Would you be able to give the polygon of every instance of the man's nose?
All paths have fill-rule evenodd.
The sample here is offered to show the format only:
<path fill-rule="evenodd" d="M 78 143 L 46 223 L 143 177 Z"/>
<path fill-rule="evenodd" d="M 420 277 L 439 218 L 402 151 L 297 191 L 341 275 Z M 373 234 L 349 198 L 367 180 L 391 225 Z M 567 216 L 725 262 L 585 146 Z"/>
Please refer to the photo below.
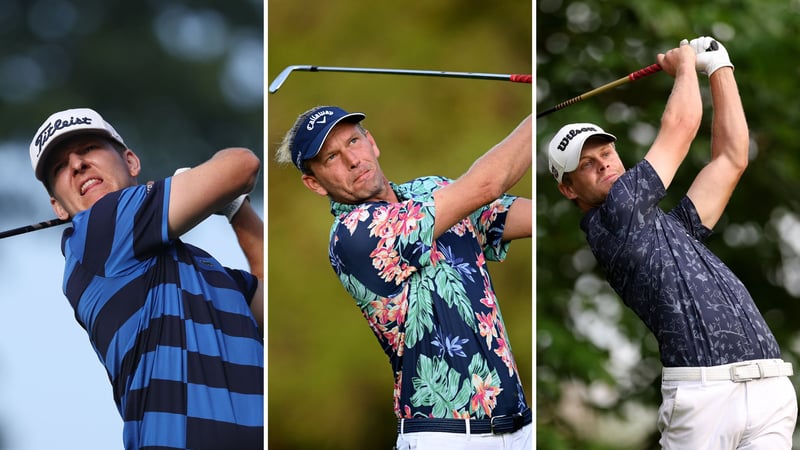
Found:
<path fill-rule="evenodd" d="M 76 172 L 81 170 L 85 165 L 85 161 L 83 155 L 78 153 L 74 152 L 69 154 L 69 166 L 72 170 Z"/>
<path fill-rule="evenodd" d="M 342 152 L 342 156 L 345 160 L 349 168 L 350 167 L 357 167 L 360 163 L 361 158 L 357 153 L 351 150 L 345 150 Z"/>

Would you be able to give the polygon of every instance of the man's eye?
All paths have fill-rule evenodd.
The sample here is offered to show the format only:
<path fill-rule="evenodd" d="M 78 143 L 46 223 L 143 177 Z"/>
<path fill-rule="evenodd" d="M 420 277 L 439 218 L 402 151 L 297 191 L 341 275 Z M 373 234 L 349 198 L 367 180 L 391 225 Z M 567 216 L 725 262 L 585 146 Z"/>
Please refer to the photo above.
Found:
<path fill-rule="evenodd" d="M 54 176 L 58 174 L 65 166 L 65 163 L 63 162 L 58 162 L 60 163 L 56 163 L 53 168 L 52 173 Z"/>

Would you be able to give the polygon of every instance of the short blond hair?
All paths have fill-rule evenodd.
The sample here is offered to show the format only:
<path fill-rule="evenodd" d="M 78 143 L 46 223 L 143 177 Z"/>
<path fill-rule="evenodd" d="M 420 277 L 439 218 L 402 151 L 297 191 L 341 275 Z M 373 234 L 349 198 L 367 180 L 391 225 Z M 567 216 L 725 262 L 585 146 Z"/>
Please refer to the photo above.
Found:
<path fill-rule="evenodd" d="M 298 116 L 292 127 L 288 130 L 276 151 L 275 156 L 275 160 L 280 164 L 288 164 L 295 165 L 292 157 L 291 150 L 297 132 L 302 123 L 307 119 L 310 113 L 321 106 L 316 106 L 309 109 Z"/>

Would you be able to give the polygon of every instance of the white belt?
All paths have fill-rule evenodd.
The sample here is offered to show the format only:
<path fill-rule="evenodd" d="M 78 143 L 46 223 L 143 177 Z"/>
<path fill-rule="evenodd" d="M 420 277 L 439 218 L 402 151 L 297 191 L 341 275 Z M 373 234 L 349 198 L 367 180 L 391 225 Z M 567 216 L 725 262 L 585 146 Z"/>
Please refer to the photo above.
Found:
<path fill-rule="evenodd" d="M 781 360 L 772 359 L 768 360 L 757 360 L 710 367 L 664 367 L 662 371 L 662 381 L 723 381 L 744 382 L 757 379 L 793 375 L 792 364 Z"/>

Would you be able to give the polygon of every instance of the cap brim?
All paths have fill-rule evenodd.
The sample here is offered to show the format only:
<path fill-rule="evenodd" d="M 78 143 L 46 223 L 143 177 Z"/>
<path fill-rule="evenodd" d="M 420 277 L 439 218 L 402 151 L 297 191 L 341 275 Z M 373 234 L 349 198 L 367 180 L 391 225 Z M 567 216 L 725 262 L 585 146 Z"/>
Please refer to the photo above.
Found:
<path fill-rule="evenodd" d="M 65 140 L 78 135 L 85 134 L 92 134 L 101 136 L 119 144 L 125 146 L 125 144 L 116 139 L 111 133 L 104 129 L 77 129 L 72 131 L 66 132 L 56 137 L 45 146 L 40 155 L 38 161 L 35 175 L 39 181 L 45 182 L 44 171 L 47 166 L 47 159 L 51 156 L 52 150 L 62 143 Z"/>
<path fill-rule="evenodd" d="M 325 132 L 315 137 L 310 148 L 315 149 L 313 154 L 309 154 L 304 157 L 304 160 L 310 160 L 317 156 L 324 144 L 330 132 L 341 122 L 358 123 L 366 118 L 365 114 L 356 112 L 357 113 L 349 113 L 333 121 L 328 127 Z"/>

